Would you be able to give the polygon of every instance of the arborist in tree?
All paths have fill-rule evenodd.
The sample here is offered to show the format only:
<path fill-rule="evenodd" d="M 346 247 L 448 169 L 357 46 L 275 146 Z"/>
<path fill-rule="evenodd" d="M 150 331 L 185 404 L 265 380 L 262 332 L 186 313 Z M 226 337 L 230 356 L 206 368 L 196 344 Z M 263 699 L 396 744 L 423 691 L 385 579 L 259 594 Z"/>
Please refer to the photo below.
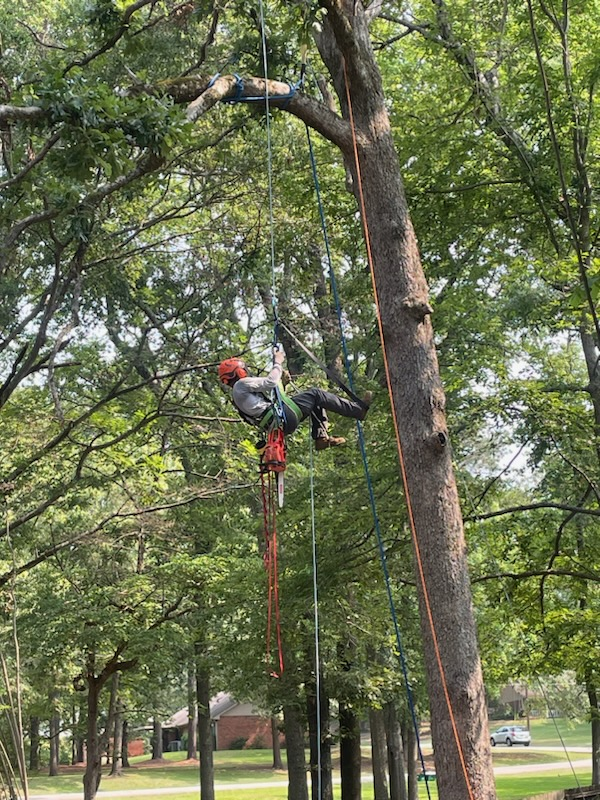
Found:
<path fill-rule="evenodd" d="M 262 432 L 266 432 L 280 413 L 284 434 L 292 434 L 304 419 L 311 418 L 312 434 L 317 452 L 346 443 L 344 438 L 329 436 L 327 410 L 348 418 L 364 421 L 372 399 L 372 392 L 367 392 L 359 402 L 344 399 L 330 392 L 314 387 L 288 398 L 280 387 L 283 374 L 284 350 L 275 346 L 273 353 L 274 364 L 267 377 L 249 377 L 245 362 L 238 358 L 229 358 L 221 362 L 218 368 L 218 375 L 223 384 L 232 389 L 232 402 L 244 420 L 256 426 Z M 271 397 L 274 392 L 278 393 L 281 403 L 274 403 Z"/>

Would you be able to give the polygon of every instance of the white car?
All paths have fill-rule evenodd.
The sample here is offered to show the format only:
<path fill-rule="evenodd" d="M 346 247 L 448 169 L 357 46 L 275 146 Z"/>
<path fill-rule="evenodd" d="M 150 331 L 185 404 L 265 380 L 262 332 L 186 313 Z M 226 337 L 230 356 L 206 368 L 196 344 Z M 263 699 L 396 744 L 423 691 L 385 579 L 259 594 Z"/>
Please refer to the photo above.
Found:
<path fill-rule="evenodd" d="M 515 725 L 501 727 L 491 733 L 491 745 L 504 744 L 511 746 L 515 744 L 522 744 L 525 746 L 529 746 L 531 742 L 531 736 L 526 727 Z"/>

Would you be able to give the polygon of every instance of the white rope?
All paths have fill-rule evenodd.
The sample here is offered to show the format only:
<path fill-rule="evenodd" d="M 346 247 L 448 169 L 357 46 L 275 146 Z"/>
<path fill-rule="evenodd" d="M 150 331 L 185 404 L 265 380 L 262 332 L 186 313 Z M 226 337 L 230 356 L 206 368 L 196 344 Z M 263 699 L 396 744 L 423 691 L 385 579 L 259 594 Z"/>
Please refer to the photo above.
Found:
<path fill-rule="evenodd" d="M 271 137 L 270 114 L 270 103 L 268 83 L 267 45 L 266 41 L 265 18 L 263 0 L 259 0 L 259 6 L 264 77 L 265 81 L 265 110 L 267 141 L 267 161 L 268 183 L 269 218 L 270 253 L 272 282 L 271 291 L 271 300 L 275 320 L 277 316 L 276 310 L 277 308 L 276 297 L 277 299 L 276 284 L 274 232 L 273 186 L 272 146 Z"/>

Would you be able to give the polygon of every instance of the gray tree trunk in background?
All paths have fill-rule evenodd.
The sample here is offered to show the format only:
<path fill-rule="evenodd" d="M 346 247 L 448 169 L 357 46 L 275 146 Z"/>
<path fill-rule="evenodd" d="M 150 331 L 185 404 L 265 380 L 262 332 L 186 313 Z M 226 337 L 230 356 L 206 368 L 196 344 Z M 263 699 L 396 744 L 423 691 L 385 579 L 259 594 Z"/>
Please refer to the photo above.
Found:
<path fill-rule="evenodd" d="M 418 756 L 418 750 L 416 734 L 413 725 L 408 722 L 402 725 L 402 732 L 406 759 L 408 778 L 408 796 L 409 800 L 418 800 L 419 792 L 418 776 L 422 769 Z"/>
<path fill-rule="evenodd" d="M 283 763 L 281 753 L 281 748 L 279 726 L 279 721 L 276 716 L 272 716 L 270 721 L 271 721 L 272 747 L 272 752 L 273 756 L 272 765 L 272 770 L 283 770 Z"/>
<path fill-rule="evenodd" d="M 198 727 L 198 714 L 196 676 L 194 663 L 188 664 L 188 681 L 187 685 L 188 707 L 188 726 L 187 749 L 187 759 L 195 759 L 197 755 Z"/>
<path fill-rule="evenodd" d="M 405 764 L 400 725 L 394 703 L 390 702 L 384 707 L 384 716 L 390 789 L 390 800 L 408 800 L 405 772 Z"/>
<path fill-rule="evenodd" d="M 60 716 L 56 706 L 58 699 L 58 692 L 52 691 L 50 695 L 52 710 L 49 722 L 49 768 L 48 773 L 50 777 L 58 776 L 60 758 L 59 753 Z"/>
<path fill-rule="evenodd" d="M 339 705 L 340 746 L 341 800 L 361 800 L 361 765 L 360 730 L 358 717 L 352 707 L 341 701 Z"/>
<path fill-rule="evenodd" d="M 163 746 L 162 725 L 161 720 L 154 716 L 153 721 L 153 730 L 151 743 L 152 745 L 152 760 L 159 760 L 163 758 Z"/>
<path fill-rule="evenodd" d="M 371 740 L 372 768 L 374 783 L 374 800 L 389 800 L 389 796 L 387 774 L 387 759 L 386 736 L 383 710 L 370 708 L 369 713 L 370 732 Z"/>
<path fill-rule="evenodd" d="M 30 771 L 37 771 L 39 767 L 40 735 L 40 719 L 36 716 L 31 716 L 29 723 L 29 740 L 30 744 L 29 755 L 29 767 Z"/>
<path fill-rule="evenodd" d="M 304 728 L 299 710 L 296 706 L 290 704 L 283 707 L 287 753 L 288 777 L 288 800 L 308 800 L 308 795 L 304 741 Z"/>
<path fill-rule="evenodd" d="M 123 763 L 122 759 L 123 741 L 123 708 L 120 698 L 117 698 L 114 717 L 113 732 L 112 755 L 111 762 L 110 777 L 116 777 L 122 775 L 122 771 Z"/>
<path fill-rule="evenodd" d="M 196 670 L 197 702 L 198 706 L 198 742 L 200 766 L 200 800 L 214 800 L 215 796 L 214 783 L 213 740 L 210 711 L 210 676 L 207 668 L 197 665 Z"/>

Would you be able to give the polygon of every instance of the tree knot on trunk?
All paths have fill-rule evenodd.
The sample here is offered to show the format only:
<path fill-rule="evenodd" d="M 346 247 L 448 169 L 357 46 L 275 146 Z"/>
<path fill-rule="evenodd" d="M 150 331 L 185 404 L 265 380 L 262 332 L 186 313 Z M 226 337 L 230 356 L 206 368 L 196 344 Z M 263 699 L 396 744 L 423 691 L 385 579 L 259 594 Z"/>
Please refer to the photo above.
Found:
<path fill-rule="evenodd" d="M 402 302 L 402 308 L 408 312 L 411 316 L 422 323 L 427 316 L 432 314 L 433 310 L 431 306 L 427 300 L 412 298 L 405 298 Z"/>
<path fill-rule="evenodd" d="M 449 438 L 447 432 L 442 430 L 437 430 L 429 437 L 429 441 L 433 449 L 437 452 L 441 452 L 448 446 L 449 442 Z"/>

